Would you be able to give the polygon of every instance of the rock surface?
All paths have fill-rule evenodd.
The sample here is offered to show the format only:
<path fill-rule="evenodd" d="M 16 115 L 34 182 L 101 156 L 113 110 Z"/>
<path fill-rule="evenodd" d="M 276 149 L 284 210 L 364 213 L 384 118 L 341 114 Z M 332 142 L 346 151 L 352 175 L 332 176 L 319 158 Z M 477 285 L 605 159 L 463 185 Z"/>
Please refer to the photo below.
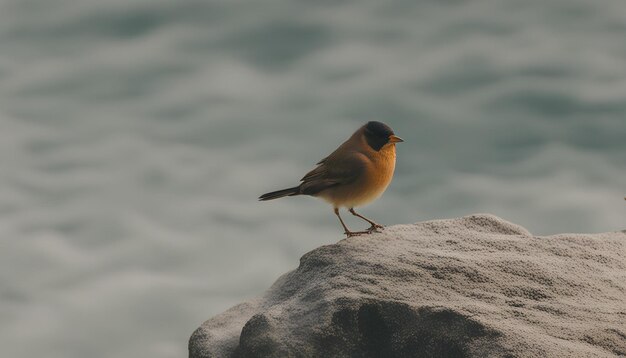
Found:
<path fill-rule="evenodd" d="M 460 218 L 389 227 L 380 233 L 347 239 L 314 250 L 301 257 L 299 268 L 284 275 L 260 298 L 238 305 L 207 321 L 193 333 L 189 343 L 189 353 L 191 358 L 218 357 L 589 357 L 626 356 L 626 231 L 591 235 L 565 234 L 546 237 L 534 237 L 526 230 L 494 216 L 481 214 Z"/>

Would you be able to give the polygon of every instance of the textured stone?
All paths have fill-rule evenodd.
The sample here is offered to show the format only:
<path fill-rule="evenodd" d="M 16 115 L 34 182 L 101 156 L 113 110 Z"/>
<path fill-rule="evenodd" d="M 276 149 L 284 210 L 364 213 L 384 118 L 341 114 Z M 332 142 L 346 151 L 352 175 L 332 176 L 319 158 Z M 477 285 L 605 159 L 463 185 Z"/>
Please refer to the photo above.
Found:
<path fill-rule="evenodd" d="M 480 214 L 451 220 L 441 220 L 389 227 L 380 233 L 344 239 L 335 244 L 321 247 L 303 255 L 297 269 L 282 276 L 262 297 L 237 306 L 207 321 L 194 332 L 188 344 L 191 358 L 220 357 L 559 357 L 567 356 L 602 357 L 626 355 L 626 232 L 595 234 L 566 234 L 536 238 L 523 228 L 491 215 Z"/>

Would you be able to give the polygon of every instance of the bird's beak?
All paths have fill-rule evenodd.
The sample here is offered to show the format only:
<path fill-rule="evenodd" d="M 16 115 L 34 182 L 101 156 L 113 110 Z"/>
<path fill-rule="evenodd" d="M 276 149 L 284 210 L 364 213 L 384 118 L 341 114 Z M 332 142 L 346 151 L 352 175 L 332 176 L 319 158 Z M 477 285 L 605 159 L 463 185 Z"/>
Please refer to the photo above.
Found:
<path fill-rule="evenodd" d="M 394 135 L 390 135 L 389 138 L 389 142 L 392 143 L 404 142 L 404 140 L 399 137 L 398 137 Z"/>

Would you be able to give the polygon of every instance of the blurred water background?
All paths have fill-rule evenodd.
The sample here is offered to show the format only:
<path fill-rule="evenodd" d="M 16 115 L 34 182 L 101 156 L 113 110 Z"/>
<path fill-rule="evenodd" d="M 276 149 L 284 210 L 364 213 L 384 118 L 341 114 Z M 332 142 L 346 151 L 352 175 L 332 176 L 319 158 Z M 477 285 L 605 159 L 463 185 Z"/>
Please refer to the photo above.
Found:
<path fill-rule="evenodd" d="M 4 357 L 185 357 L 187 338 L 203 320 L 263 291 L 281 274 L 297 266 L 299 257 L 310 249 L 342 239 L 340 226 L 327 204 L 305 197 L 260 203 L 257 195 L 291 185 L 364 122 L 377 119 L 389 123 L 406 142 L 399 145 L 396 177 L 384 197 L 361 212 L 387 225 L 489 212 L 524 226 L 536 234 L 613 231 L 626 227 L 626 4 L 620 0 L 328 1 L 0 0 L 0 355 Z M 366 227 L 346 216 L 351 227 Z"/>

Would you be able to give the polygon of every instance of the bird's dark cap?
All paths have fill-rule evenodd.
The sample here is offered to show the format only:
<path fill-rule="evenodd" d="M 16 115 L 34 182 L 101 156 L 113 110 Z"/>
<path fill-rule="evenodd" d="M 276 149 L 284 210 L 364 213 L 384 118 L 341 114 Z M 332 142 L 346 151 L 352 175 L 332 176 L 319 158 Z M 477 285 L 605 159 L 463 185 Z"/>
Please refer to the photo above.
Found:
<path fill-rule="evenodd" d="M 381 149 L 384 145 L 390 142 L 395 143 L 403 140 L 395 136 L 393 130 L 387 125 L 381 122 L 375 121 L 369 121 L 364 127 L 364 132 L 365 138 L 367 142 L 370 147 L 377 151 Z M 392 138 L 397 138 L 398 140 L 392 141 Z"/>
<path fill-rule="evenodd" d="M 384 137 L 386 138 L 394 134 L 393 130 L 387 125 L 384 123 L 376 121 L 369 121 L 365 126 L 367 131 L 377 136 Z"/>

